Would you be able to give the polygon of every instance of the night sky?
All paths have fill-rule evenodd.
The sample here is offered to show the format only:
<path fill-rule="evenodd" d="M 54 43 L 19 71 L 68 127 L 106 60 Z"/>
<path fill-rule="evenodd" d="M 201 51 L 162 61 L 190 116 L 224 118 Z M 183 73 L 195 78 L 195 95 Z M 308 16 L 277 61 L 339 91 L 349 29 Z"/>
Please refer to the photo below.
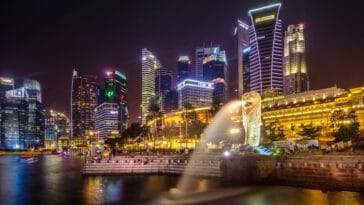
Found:
<path fill-rule="evenodd" d="M 140 100 L 140 51 L 144 46 L 154 52 L 164 66 L 175 71 L 178 55 L 188 55 L 193 59 L 195 47 L 210 42 L 221 45 L 230 57 L 232 52 L 232 36 L 234 29 L 234 23 L 238 18 L 250 23 L 247 14 L 247 10 L 279 1 L 227 0 L 214 1 L 208 0 L 165 0 L 95 1 L 91 0 L 83 1 L 74 0 L 66 1 L 34 1 L 2 0 L 0 4 L 0 75 L 11 77 L 27 77 L 40 80 L 43 90 L 43 100 L 47 108 L 52 108 L 69 114 L 71 70 L 76 67 L 84 73 L 103 75 L 107 68 L 117 66 L 128 78 L 128 101 L 132 122 L 137 119 Z M 307 62 L 311 89 L 325 88 L 335 84 L 339 87 L 348 88 L 355 86 L 364 85 L 364 15 L 359 1 L 344 1 L 324 0 L 318 1 L 296 0 L 282 1 L 281 16 L 285 30 L 288 24 L 305 22 L 306 31 Z"/>

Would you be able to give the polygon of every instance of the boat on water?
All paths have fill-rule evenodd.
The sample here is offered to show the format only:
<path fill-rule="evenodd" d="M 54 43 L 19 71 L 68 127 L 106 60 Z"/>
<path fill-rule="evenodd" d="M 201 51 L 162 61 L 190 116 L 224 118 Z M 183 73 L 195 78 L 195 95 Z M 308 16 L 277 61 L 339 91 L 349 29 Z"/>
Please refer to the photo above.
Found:
<path fill-rule="evenodd" d="M 34 155 L 22 155 L 20 156 L 19 157 L 19 162 L 22 163 L 31 163 L 37 161 L 38 161 L 38 156 Z"/>

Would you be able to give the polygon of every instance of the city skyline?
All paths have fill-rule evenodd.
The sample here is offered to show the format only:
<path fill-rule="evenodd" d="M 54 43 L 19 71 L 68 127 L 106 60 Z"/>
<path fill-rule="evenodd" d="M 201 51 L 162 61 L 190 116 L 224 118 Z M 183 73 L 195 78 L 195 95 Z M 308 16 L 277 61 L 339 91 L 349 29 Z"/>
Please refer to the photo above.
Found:
<path fill-rule="evenodd" d="M 2 3 L 1 10 L 5 17 L 0 21 L 7 32 L 0 35 L 2 46 L 0 50 L 0 75 L 6 77 L 26 77 L 38 80 L 46 90 L 52 91 L 43 94 L 44 102 L 47 108 L 52 108 L 65 112 L 69 116 L 70 89 L 72 69 L 77 68 L 85 74 L 96 74 L 100 76 L 110 67 L 118 66 L 134 86 L 130 88 L 130 93 L 140 93 L 141 81 L 138 75 L 140 71 L 140 49 L 145 47 L 151 50 L 168 69 L 172 69 L 176 75 L 177 60 L 180 55 L 187 55 L 192 57 L 192 66 L 195 62 L 194 55 L 195 48 L 203 44 L 212 42 L 221 46 L 223 50 L 227 50 L 227 57 L 232 56 L 232 42 L 234 25 L 237 19 L 250 23 L 247 14 L 248 10 L 271 3 L 273 1 L 262 1 L 258 3 L 253 1 L 232 1 L 223 6 L 227 8 L 217 13 L 210 20 L 196 18 L 219 5 L 209 5 L 203 1 L 190 6 L 177 1 L 172 5 L 162 1 L 149 3 L 138 9 L 137 4 L 124 5 L 120 3 L 101 3 L 92 2 L 87 5 L 68 3 L 60 3 L 59 7 L 45 4 L 31 4 L 28 11 L 27 5 L 16 5 L 17 3 Z M 317 89 L 331 86 L 336 83 L 339 87 L 348 88 L 364 84 L 360 77 L 364 72 L 360 69 L 364 64 L 360 58 L 360 48 L 363 43 L 362 36 L 363 30 L 354 26 L 360 22 L 358 17 L 359 11 L 354 2 L 346 4 L 347 8 L 342 8 L 338 2 L 328 4 L 317 2 L 310 3 L 282 1 L 281 15 L 283 22 L 282 30 L 286 30 L 288 24 L 304 23 L 307 34 L 306 42 L 307 46 L 307 65 L 310 76 L 310 89 Z M 131 122 L 137 121 L 140 98 L 139 94 L 129 96 L 129 102 L 138 102 L 130 105 Z M 170 31 L 179 38 L 168 38 L 166 30 Z M 152 27 L 156 27 L 149 36 L 144 36 L 143 32 L 150 31 Z M 87 18 L 91 16 L 94 11 L 98 11 L 95 17 L 86 22 Z M 352 32 L 345 32 L 344 26 L 353 28 Z M 183 5 L 187 12 L 176 12 Z M 29 34 L 26 39 L 20 31 L 25 31 Z M 345 51 L 350 51 L 351 55 L 346 56 L 341 53 Z M 110 9 L 110 4 L 114 6 L 116 10 Z M 23 12 L 14 12 L 14 9 L 19 9 Z M 31 16 L 28 20 L 24 19 L 27 15 Z M 341 12 L 341 10 L 350 10 L 350 12 Z M 97 18 L 106 13 L 106 17 Z M 167 16 L 173 16 L 169 19 L 163 19 Z M 189 26 L 180 28 L 180 24 Z M 336 49 L 330 48 L 335 43 Z M 39 15 L 32 15 L 35 11 Z M 55 15 L 51 17 L 53 10 Z M 327 77 L 326 73 L 332 74 Z M 215 23 L 209 25 L 210 21 Z"/>

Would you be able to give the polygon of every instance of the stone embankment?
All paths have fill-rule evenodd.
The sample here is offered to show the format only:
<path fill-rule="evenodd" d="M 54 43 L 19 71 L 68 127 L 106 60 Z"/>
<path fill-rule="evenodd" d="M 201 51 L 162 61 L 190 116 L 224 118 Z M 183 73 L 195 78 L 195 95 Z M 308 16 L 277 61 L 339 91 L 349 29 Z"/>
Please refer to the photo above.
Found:
<path fill-rule="evenodd" d="M 273 183 L 281 185 L 298 186 L 316 189 L 327 190 L 343 190 L 364 192 L 364 155 L 307 155 L 305 156 L 292 156 L 278 159 L 276 167 L 270 178 Z"/>
<path fill-rule="evenodd" d="M 212 177 L 220 177 L 220 160 L 214 155 L 208 155 L 202 160 L 190 160 L 188 155 L 167 155 L 162 157 L 158 156 L 133 156 L 135 157 L 119 156 L 113 157 L 112 160 L 102 160 L 98 161 L 92 160 L 86 160 L 83 168 L 83 175 L 101 175 L 124 174 L 169 174 L 180 175 L 186 170 L 188 174 L 199 176 Z M 188 170 L 186 168 L 188 164 Z"/>
<path fill-rule="evenodd" d="M 364 155 L 314 155 L 310 154 L 306 155 L 295 155 L 278 158 L 273 156 L 251 155 L 222 157 L 222 155 L 212 154 L 202 154 L 191 158 L 187 155 L 169 155 L 161 157 L 153 156 L 115 157 L 111 160 L 102 160 L 99 162 L 87 160 L 82 171 L 84 175 L 136 174 L 170 174 L 179 175 L 184 174 L 205 177 L 210 177 L 219 178 L 224 181 L 231 183 L 247 184 L 248 183 L 268 183 L 276 185 L 283 185 L 294 186 L 325 190 L 331 190 L 364 191 Z"/>

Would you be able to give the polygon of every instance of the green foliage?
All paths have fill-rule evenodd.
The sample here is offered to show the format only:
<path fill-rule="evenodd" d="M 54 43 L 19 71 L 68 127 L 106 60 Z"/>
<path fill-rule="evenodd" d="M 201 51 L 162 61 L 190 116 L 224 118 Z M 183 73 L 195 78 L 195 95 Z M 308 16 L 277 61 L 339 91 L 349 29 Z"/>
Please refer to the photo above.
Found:
<path fill-rule="evenodd" d="M 317 138 L 320 134 L 320 130 L 323 129 L 319 126 L 313 126 L 313 124 L 311 123 L 309 124 L 303 125 L 302 123 L 300 126 L 300 131 L 297 133 L 304 138 L 302 139 L 313 139 Z"/>
<path fill-rule="evenodd" d="M 182 113 L 182 117 L 184 120 L 184 122 L 188 124 L 188 128 L 187 133 L 189 137 L 196 136 L 200 137 L 205 126 L 206 125 L 199 120 L 197 112 L 194 109 L 191 104 L 187 103 L 185 103 L 184 108 L 185 108 L 185 112 Z"/>
<path fill-rule="evenodd" d="M 278 122 L 279 121 L 275 121 L 265 126 L 265 134 L 268 140 L 272 141 L 276 141 L 283 140 L 285 136 L 284 129 L 283 125 Z"/>
<path fill-rule="evenodd" d="M 331 123 L 330 127 L 334 129 L 333 134 L 334 137 L 336 142 L 343 141 L 347 142 L 348 141 L 356 141 L 359 139 L 360 133 L 360 124 L 355 110 L 352 110 L 348 112 L 347 113 L 341 110 L 336 110 L 338 111 L 334 111 L 330 118 Z"/>
<path fill-rule="evenodd" d="M 105 144 L 107 144 L 113 149 L 115 149 L 118 145 L 118 147 L 122 147 L 125 144 L 124 139 L 125 138 L 117 137 L 115 138 L 109 138 L 105 140 Z"/>
<path fill-rule="evenodd" d="M 141 135 L 142 131 L 143 131 L 141 125 L 138 123 L 132 123 L 124 132 L 123 136 L 126 137 L 131 138 L 135 138 Z"/>

